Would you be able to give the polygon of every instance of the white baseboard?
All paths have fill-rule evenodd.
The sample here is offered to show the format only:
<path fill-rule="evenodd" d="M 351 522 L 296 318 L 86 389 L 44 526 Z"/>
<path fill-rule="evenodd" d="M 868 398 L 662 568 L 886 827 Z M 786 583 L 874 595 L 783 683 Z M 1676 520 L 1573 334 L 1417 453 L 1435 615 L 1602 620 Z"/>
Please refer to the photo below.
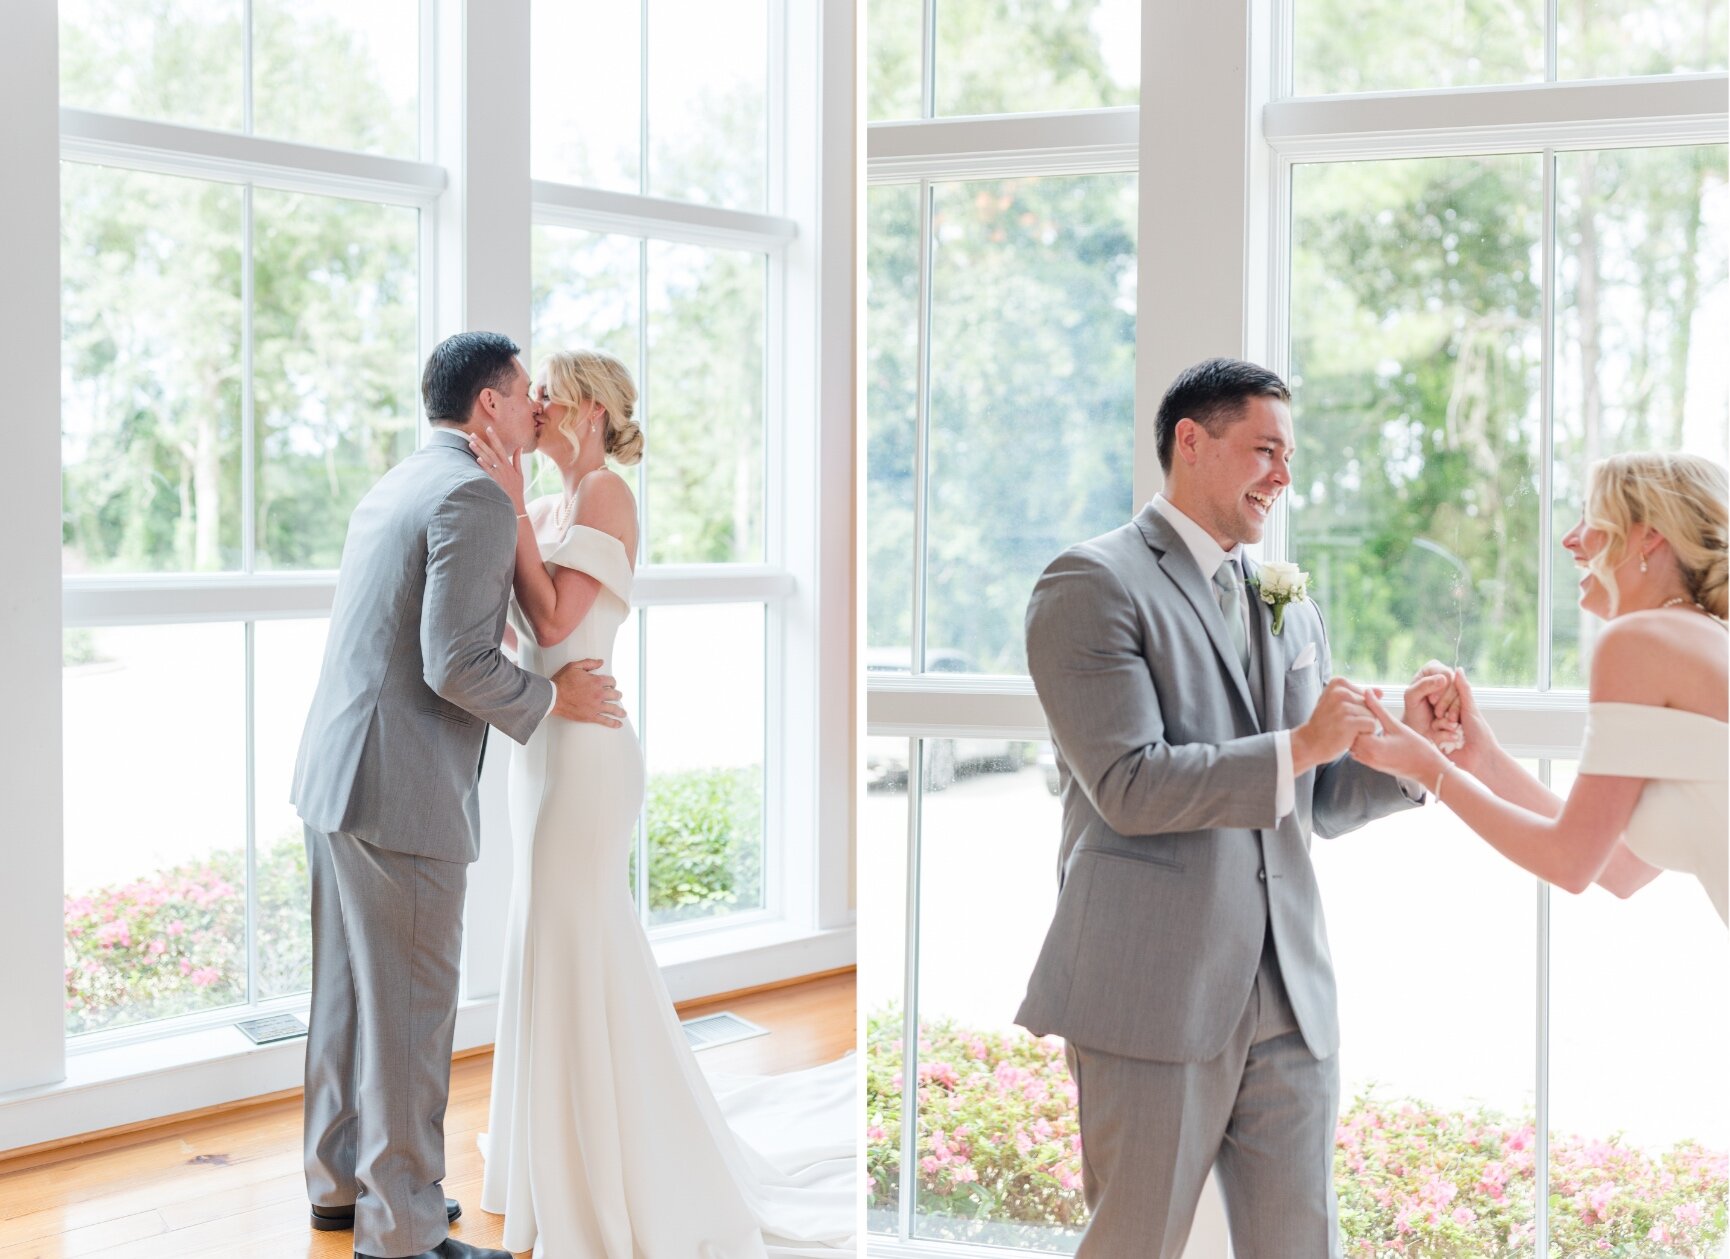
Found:
<path fill-rule="evenodd" d="M 0 1095 L 0 1158 L 7 1151 L 248 1099 L 301 1086 L 304 1072 L 304 1039 L 256 1046 L 231 1025 L 89 1053 L 68 1055 L 66 1080 Z M 655 947 L 670 994 L 680 1002 L 851 965 L 856 958 L 853 928 L 801 934 L 772 923 L 739 931 L 725 954 L 713 955 L 714 936 L 657 940 Z M 496 997 L 466 1001 L 459 1007 L 453 1047 L 459 1052 L 492 1044 L 497 1016 Z"/>

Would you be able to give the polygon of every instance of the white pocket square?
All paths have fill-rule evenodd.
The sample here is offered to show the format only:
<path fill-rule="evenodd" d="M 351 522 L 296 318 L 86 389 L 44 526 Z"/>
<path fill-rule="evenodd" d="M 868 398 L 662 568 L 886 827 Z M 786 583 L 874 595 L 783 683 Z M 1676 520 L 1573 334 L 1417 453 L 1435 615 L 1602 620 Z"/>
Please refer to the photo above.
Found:
<path fill-rule="evenodd" d="M 1290 673 L 1313 667 L 1316 663 L 1317 653 L 1314 643 L 1308 643 L 1302 650 L 1289 668 Z"/>

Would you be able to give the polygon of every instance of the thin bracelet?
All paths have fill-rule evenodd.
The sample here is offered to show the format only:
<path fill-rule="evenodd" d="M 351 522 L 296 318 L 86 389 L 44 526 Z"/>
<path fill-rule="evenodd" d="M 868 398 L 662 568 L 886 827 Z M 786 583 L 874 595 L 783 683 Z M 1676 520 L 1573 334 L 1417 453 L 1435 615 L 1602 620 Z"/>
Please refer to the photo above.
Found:
<path fill-rule="evenodd" d="M 1434 787 L 1431 794 L 1439 802 L 1441 802 L 1441 786 L 1452 766 L 1444 766 L 1439 773 Z"/>
<path fill-rule="evenodd" d="M 522 520 L 528 520 L 529 518 L 528 514 L 517 514 L 515 519 Z"/>

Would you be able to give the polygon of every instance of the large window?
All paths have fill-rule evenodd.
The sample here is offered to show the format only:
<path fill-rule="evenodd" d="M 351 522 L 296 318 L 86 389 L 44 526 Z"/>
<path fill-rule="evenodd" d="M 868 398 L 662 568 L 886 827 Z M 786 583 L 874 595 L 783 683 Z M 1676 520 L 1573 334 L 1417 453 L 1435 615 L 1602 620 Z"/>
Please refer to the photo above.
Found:
<path fill-rule="evenodd" d="M 772 208 L 767 170 L 772 98 L 767 34 L 775 7 L 766 0 L 726 5 L 639 0 L 635 5 L 577 6 L 547 1 L 534 4 L 532 171 L 535 177 L 533 354 L 537 361 L 557 350 L 593 345 L 621 357 L 636 377 L 647 451 L 634 480 L 642 523 L 640 613 L 630 626 L 641 665 L 632 711 L 645 746 L 649 781 L 637 863 L 639 905 L 649 924 L 693 923 L 767 908 L 775 874 L 766 806 L 780 786 L 767 758 L 776 733 L 765 687 L 765 669 L 791 583 L 767 475 L 786 413 L 770 383 L 780 366 L 774 340 L 785 251 L 796 224 Z M 573 90 L 571 48 L 595 44 L 588 13 L 598 8 L 619 52 Z M 543 460 L 540 487 L 558 489 Z"/>
<path fill-rule="evenodd" d="M 43 1062 L 124 1045 L 304 1004 L 310 973 L 304 841 L 287 794 L 302 724 L 316 682 L 348 517 L 365 491 L 420 443 L 419 368 L 433 343 L 462 327 L 493 327 L 521 341 L 530 368 L 553 350 L 597 345 L 622 357 L 637 379 L 648 454 L 634 475 L 643 531 L 635 603 L 612 660 L 649 767 L 632 889 L 679 997 L 761 983 L 852 961 L 845 818 L 850 736 L 844 642 L 829 648 L 847 579 L 849 269 L 846 262 L 850 30 L 811 7 L 769 0 L 734 3 L 535 4 L 483 15 L 431 3 L 67 0 L 59 5 L 63 651 L 65 1020 Z M 497 781 L 483 781 L 483 853 L 469 880 L 465 996 L 483 1003 L 495 989 L 510 860 Z M 487 1039 L 481 1010 L 467 1039 Z M 542 466 L 537 492 L 559 488 Z"/>
<path fill-rule="evenodd" d="M 1720 352 L 1730 328 L 1730 194 L 1726 194 L 1724 3 L 1469 3 L 1422 9 L 1367 0 L 1278 0 L 1143 14 L 1160 25 L 1133 71 L 1116 64 L 1137 41 L 1108 4 L 872 3 L 867 262 L 868 783 L 861 828 L 868 1047 L 869 1225 L 887 1254 L 946 1255 L 962 1243 L 1068 1253 L 1085 1219 L 1062 1054 L 1010 1025 L 1055 897 L 1056 803 L 1035 789 L 1049 752 L 1021 652 L 1023 610 L 1035 576 L 1061 548 L 1123 522 L 1159 482 L 1150 421 L 1172 371 L 1209 353 L 1238 353 L 1277 368 L 1292 382 L 1299 447 L 1292 489 L 1261 553 L 1302 563 L 1327 614 L 1336 672 L 1397 687 L 1431 657 L 1469 669 L 1504 741 L 1564 791 L 1581 736 L 1592 633 L 1561 538 L 1577 517 L 1586 466 L 1608 452 L 1654 447 L 1730 456 L 1730 386 Z M 1387 820 L 1314 848 L 1340 982 L 1345 1082 L 1336 1166 L 1347 1254 L 1705 1254 L 1723 1243 L 1730 1105 L 1708 1052 L 1730 1020 L 1724 977 L 1658 963 L 1669 948 L 1694 957 L 1717 927 L 1695 891 L 1669 875 L 1633 901 L 1551 895 L 1436 808 Z M 1054 68 L 1024 50 L 1013 73 L 995 59 L 1025 32 L 1055 23 Z M 1145 85 L 1128 159 L 1114 163 L 1112 122 Z M 1225 1255 L 1223 1223 L 1205 1205 L 1189 1253 Z M 1638 991 L 1651 1017 L 1615 1013 L 1613 993 Z M 1196 263 L 1197 240 L 1225 218 L 1216 253 Z M 1638 1062 L 1666 1064 L 1654 1090 Z M 1000 760 L 958 754 L 998 742 Z M 1068 203 L 1045 227 L 1039 204 Z"/>
<path fill-rule="evenodd" d="M 286 803 L 288 778 L 323 647 L 323 621 L 349 512 L 371 483 L 416 444 L 416 388 L 422 336 L 421 226 L 431 208 L 430 173 L 412 161 L 370 162 L 360 153 L 417 156 L 418 5 L 374 6 L 363 20 L 339 5 L 159 5 L 61 4 L 61 99 L 92 111 L 66 115 L 61 182 L 64 673 L 66 1033 L 77 1036 L 293 998 L 311 984 L 301 826 Z M 352 151 L 340 154 L 256 143 L 265 136 Z"/>
<path fill-rule="evenodd" d="M 868 1224 L 875 1248 L 980 1245 L 1073 1252 L 1084 1219 L 1073 1095 L 1058 1042 L 1031 1038 L 1012 1022 L 1055 899 L 1056 775 L 1028 682 L 1021 623 L 1038 572 L 1065 544 L 1110 529 L 1132 513 L 1138 230 L 1133 115 L 1139 73 L 1137 5 L 938 2 L 922 40 L 917 5 L 869 5 L 871 142 L 866 205 L 866 483 L 867 791 L 860 805 L 861 991 L 867 1025 Z"/>

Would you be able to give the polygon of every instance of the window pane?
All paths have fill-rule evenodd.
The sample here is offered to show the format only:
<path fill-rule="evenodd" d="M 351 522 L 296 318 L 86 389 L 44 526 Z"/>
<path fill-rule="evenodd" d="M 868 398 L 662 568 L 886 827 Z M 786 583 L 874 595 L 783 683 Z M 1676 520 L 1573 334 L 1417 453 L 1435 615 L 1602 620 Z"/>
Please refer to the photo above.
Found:
<path fill-rule="evenodd" d="M 1579 0 L 1559 7 L 1557 37 L 1558 71 L 1561 79 L 1604 78 L 1723 71 L 1726 67 L 1727 26 L 1725 0 Z"/>
<path fill-rule="evenodd" d="M 418 389 L 418 211 L 406 208 L 257 189 L 254 194 L 254 404 L 257 421 L 257 566 L 262 569 L 337 568 L 350 513 L 360 498 L 395 462 L 415 449 Z"/>
<path fill-rule="evenodd" d="M 656 242 L 648 243 L 648 381 L 641 407 L 647 443 L 645 452 L 647 555 L 655 563 L 763 562 L 764 558 L 764 372 L 766 258 L 759 254 Z"/>
<path fill-rule="evenodd" d="M 1064 110 L 1133 105 L 1139 101 L 1140 15 L 1139 0 L 937 0 L 936 113 L 945 116 Z M 919 39 L 917 21 L 910 32 L 913 62 L 917 66 Z"/>
<path fill-rule="evenodd" d="M 66 573 L 234 570 L 240 563 L 240 456 L 242 192 L 236 186 L 62 163 L 63 482 L 63 563 Z"/>
<path fill-rule="evenodd" d="M 866 358 L 867 462 L 867 671 L 907 672 L 911 667 L 912 580 L 915 557 L 913 534 L 917 408 L 919 188 L 916 184 L 870 188 L 867 193 Z"/>
<path fill-rule="evenodd" d="M 140 5 L 134 0 L 59 0 L 60 99 L 64 105 L 215 129 L 240 130 L 243 126 L 244 29 L 242 0 L 178 0 L 173 4 Z"/>
<path fill-rule="evenodd" d="M 254 744 L 256 869 L 258 882 L 258 998 L 262 1000 L 309 991 L 311 983 L 310 901 L 303 825 L 288 798 L 301 735 L 320 672 L 329 620 L 258 621 L 254 628 Z"/>
<path fill-rule="evenodd" d="M 613 354 L 625 364 L 641 388 L 640 365 L 642 241 L 637 238 L 607 235 L 563 227 L 537 226 L 533 229 L 533 303 L 530 371 L 535 371 L 555 351 L 594 347 Z M 550 459 L 538 458 L 532 462 L 531 495 L 562 492 L 562 485 Z M 641 498 L 641 464 L 616 470 L 628 478 Z M 640 402 L 636 419 L 646 423 L 646 413 Z"/>
<path fill-rule="evenodd" d="M 363 5 L 341 0 L 252 0 L 254 130 L 257 134 L 324 146 L 414 158 L 419 152 L 420 0 L 369 0 Z"/>
<path fill-rule="evenodd" d="M 632 192 L 640 192 L 641 110 L 641 0 L 533 0 L 531 7 L 531 167 L 534 178 Z"/>
<path fill-rule="evenodd" d="M 1339 839 L 1316 841 L 1311 853 L 1324 900 L 1339 992 L 1341 1096 L 1335 1171 L 1345 1255 L 1530 1255 L 1536 1207 L 1533 1131 L 1536 1097 L 1536 882 L 1470 833 L 1446 808 L 1398 812 Z M 1469 914 L 1473 929 L 1462 929 L 1462 914 Z"/>
<path fill-rule="evenodd" d="M 1298 448 L 1290 493 L 1295 558 L 1313 577 L 1312 588 L 1329 619 L 1333 671 L 1363 681 L 1405 681 L 1430 657 L 1466 667 L 1482 684 L 1533 687 L 1537 680 L 1537 620 L 1541 167 L 1536 155 L 1301 166 L 1294 172 L 1290 364 Z"/>
<path fill-rule="evenodd" d="M 932 379 L 927 487 L 925 664 L 927 671 L 1025 673 L 1023 622 L 1028 595 L 1044 566 L 1065 547 L 1123 523 L 1132 515 L 1136 181 L 1130 174 L 940 184 L 934 191 L 934 257 L 930 348 Z M 910 531 L 889 506 L 868 527 Z"/>
<path fill-rule="evenodd" d="M 1035 1251 L 1073 1253 L 1087 1212 L 1082 1201 L 1078 1111 L 1060 1040 L 1033 1038 L 1012 1023 L 1054 911 L 1060 812 L 1050 754 L 1030 760 L 1027 744 L 1001 739 L 925 740 L 925 789 L 921 804 L 919 1013 L 919 1179 L 915 1231 L 920 1237 L 958 1239 Z"/>
<path fill-rule="evenodd" d="M 869 0 L 866 19 L 867 118 L 872 121 L 917 119 L 921 113 L 922 0 Z"/>
<path fill-rule="evenodd" d="M 240 1003 L 245 999 L 245 666 L 243 626 L 236 624 L 66 630 L 64 640 L 66 1030 L 71 1035 Z"/>
<path fill-rule="evenodd" d="M 857 878 L 859 913 L 859 998 L 867 1017 L 866 1160 L 867 1226 L 872 1232 L 897 1232 L 900 1185 L 902 1049 L 905 976 L 906 881 L 909 810 L 908 775 L 910 740 L 903 738 L 872 737 L 865 740 L 867 789 L 858 810 Z"/>
<path fill-rule="evenodd" d="M 642 727 L 646 745 L 650 926 L 720 916 L 764 905 L 765 607 L 756 605 L 655 607 L 641 612 L 647 622 L 646 693 Z"/>
<path fill-rule="evenodd" d="M 658 196 L 745 209 L 764 208 L 767 149 L 768 6 L 764 0 L 652 0 L 648 8 L 649 76 L 648 89 L 648 193 Z"/>
<path fill-rule="evenodd" d="M 1299 96 L 1543 81 L 1545 74 L 1545 0 L 1451 0 L 1439 5 L 1415 5 L 1406 0 L 1293 0 L 1294 90 Z"/>
<path fill-rule="evenodd" d="M 1578 609 L 1578 570 L 1559 542 L 1580 516 L 1589 465 L 1610 454 L 1639 450 L 1684 451 L 1730 462 L 1730 383 L 1722 351 L 1730 338 L 1730 195 L 1727 191 L 1725 146 L 1561 153 L 1557 158 L 1558 267 L 1554 537 L 1554 687 L 1584 689 L 1592 635 L 1601 623 Z"/>
<path fill-rule="evenodd" d="M 1595 887 L 1582 896 L 1552 893 L 1551 1234 L 1557 1255 L 1623 1254 L 1644 1257 L 1723 1254 L 1730 1181 L 1730 1078 L 1723 1069 L 1722 1049 L 1730 1040 L 1730 960 L 1724 930 L 1697 879 L 1667 872 L 1625 902 Z M 1555 790 L 1565 795 L 1571 786 L 1576 763 L 1556 765 Z"/>

